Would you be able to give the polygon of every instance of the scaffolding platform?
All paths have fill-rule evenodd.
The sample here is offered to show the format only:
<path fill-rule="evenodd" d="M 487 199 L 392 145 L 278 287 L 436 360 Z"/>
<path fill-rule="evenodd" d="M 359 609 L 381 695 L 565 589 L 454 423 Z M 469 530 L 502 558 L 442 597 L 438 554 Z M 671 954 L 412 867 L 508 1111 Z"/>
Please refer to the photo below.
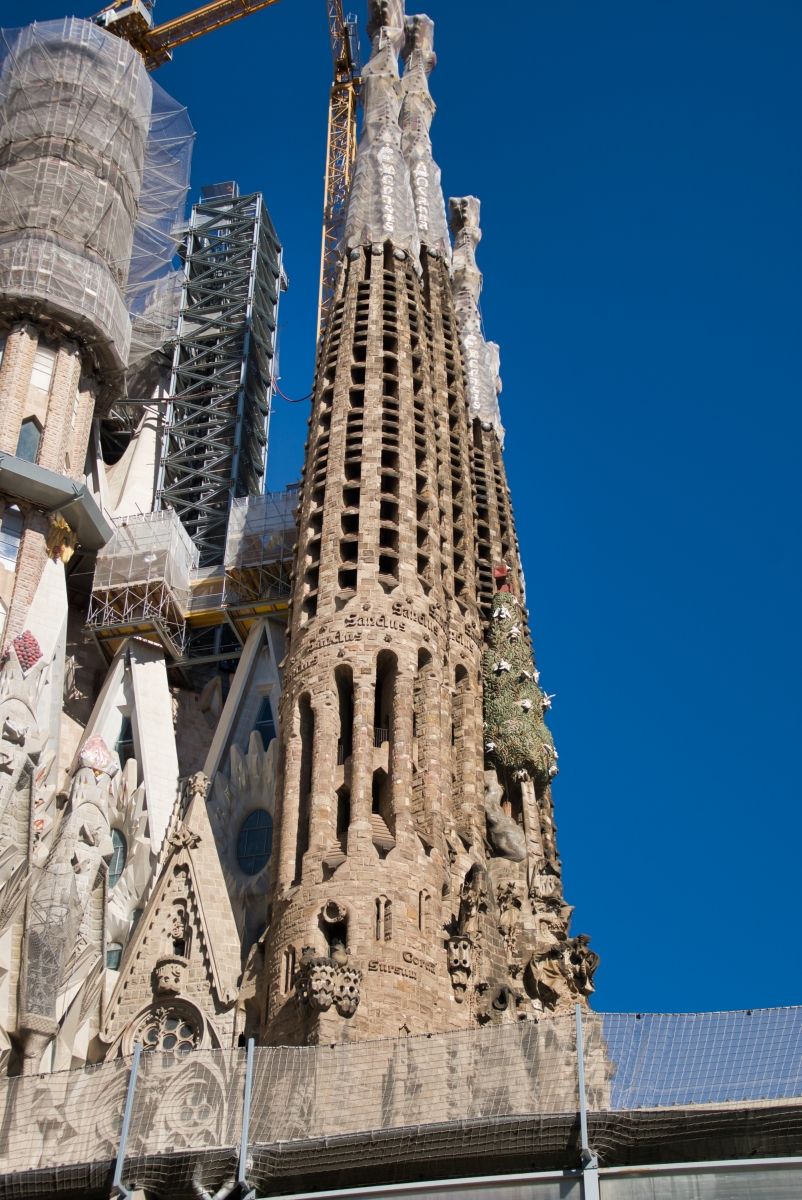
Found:
<path fill-rule="evenodd" d="M 230 637 L 225 650 L 215 651 L 214 641 L 203 635 L 225 625 L 233 632 L 235 645 L 242 647 L 253 624 L 266 616 L 287 613 L 296 529 L 297 488 L 283 492 L 238 499 L 233 502 L 223 564 L 200 567 L 198 550 L 173 510 L 120 518 L 110 541 L 97 555 L 87 626 L 91 635 L 109 660 L 129 635 L 160 643 L 174 664 L 190 666 L 198 662 L 237 656 Z"/>

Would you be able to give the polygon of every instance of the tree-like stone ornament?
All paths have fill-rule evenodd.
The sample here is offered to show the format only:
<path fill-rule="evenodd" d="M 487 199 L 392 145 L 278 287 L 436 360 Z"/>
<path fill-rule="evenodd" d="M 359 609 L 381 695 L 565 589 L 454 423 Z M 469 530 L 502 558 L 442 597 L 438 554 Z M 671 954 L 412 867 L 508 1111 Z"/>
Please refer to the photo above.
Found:
<path fill-rule="evenodd" d="M 488 754 L 503 781 L 522 770 L 543 787 L 555 773 L 557 757 L 551 734 L 543 720 L 544 709 L 548 707 L 538 683 L 528 640 L 521 635 L 521 606 L 510 593 L 498 593 L 493 602 L 483 662 L 486 745 L 492 741 L 494 748 Z"/>
<path fill-rule="evenodd" d="M 362 971 L 349 961 L 350 952 L 340 941 L 332 944 L 330 956 L 318 956 L 313 947 L 304 947 L 296 980 L 296 988 L 299 999 L 306 1007 L 319 1012 L 328 1011 L 333 1005 L 341 1016 L 348 1018 L 354 1015 L 360 1003 Z"/>
<path fill-rule="evenodd" d="M 335 965 L 329 957 L 317 956 L 312 947 L 304 947 L 299 967 L 297 982 L 297 992 L 302 1003 L 316 1011 L 323 1012 L 331 1008 L 334 1000 L 334 981 Z"/>
<path fill-rule="evenodd" d="M 335 972 L 335 982 L 334 1003 L 339 1014 L 344 1017 L 350 1017 L 355 1013 L 360 1001 L 360 986 L 362 978 L 362 972 L 357 968 L 347 964 L 338 967 Z"/>

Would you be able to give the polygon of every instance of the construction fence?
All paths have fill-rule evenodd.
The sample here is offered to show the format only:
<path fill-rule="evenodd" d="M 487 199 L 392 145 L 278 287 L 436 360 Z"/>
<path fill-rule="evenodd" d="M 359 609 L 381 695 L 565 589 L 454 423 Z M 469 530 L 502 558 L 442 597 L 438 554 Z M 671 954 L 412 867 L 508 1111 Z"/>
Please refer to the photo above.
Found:
<path fill-rule="evenodd" d="M 353 1180 L 360 1164 L 375 1173 L 384 1163 L 389 1183 L 397 1166 L 425 1153 L 427 1164 L 446 1163 L 451 1174 L 465 1174 L 471 1163 L 528 1157 L 563 1168 L 578 1160 L 579 1081 L 576 1020 L 573 1014 L 473 1030 L 384 1041 L 312 1046 L 255 1047 L 249 1071 L 246 1049 L 195 1051 L 179 1058 L 163 1051 L 143 1053 L 136 1064 L 120 1058 L 91 1068 L 43 1076 L 6 1079 L 1 1086 L 0 1178 L 4 1195 L 36 1195 L 32 1181 L 47 1168 L 64 1178 L 91 1178 L 108 1177 L 120 1149 L 125 1096 L 132 1095 L 130 1120 L 120 1159 L 125 1186 L 179 1195 L 199 1182 L 213 1192 L 235 1169 L 244 1145 L 252 1184 L 266 1195 L 276 1180 L 320 1174 L 326 1187 L 341 1174 Z M 606 1145 L 614 1128 L 641 1129 L 632 1117 L 642 1115 L 652 1137 L 671 1128 L 672 1110 L 701 1132 L 725 1109 L 732 1125 L 738 1113 L 764 1109 L 766 1119 L 787 1125 L 789 1107 L 802 1101 L 802 1007 L 741 1012 L 694 1014 L 582 1014 L 585 1093 L 592 1145 L 595 1133 Z"/>

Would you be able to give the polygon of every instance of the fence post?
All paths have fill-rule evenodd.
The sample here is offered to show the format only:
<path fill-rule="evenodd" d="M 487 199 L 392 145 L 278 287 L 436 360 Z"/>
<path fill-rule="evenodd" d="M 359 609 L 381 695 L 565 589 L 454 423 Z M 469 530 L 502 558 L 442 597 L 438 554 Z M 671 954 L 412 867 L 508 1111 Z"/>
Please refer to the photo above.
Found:
<path fill-rule="evenodd" d="M 132 1114 L 135 1090 L 138 1071 L 142 1050 L 141 1044 L 137 1042 L 134 1047 L 133 1057 L 129 1077 L 118 1149 L 110 1194 L 113 1197 L 119 1196 L 126 1200 L 132 1195 L 122 1181 L 122 1177 Z"/>
<path fill-rule="evenodd" d="M 579 1113 L 580 1119 L 581 1161 L 583 1173 L 583 1192 L 584 1200 L 599 1200 L 598 1160 L 589 1145 L 588 1133 L 583 1031 L 581 1005 L 577 1003 L 575 1007 Z"/>
<path fill-rule="evenodd" d="M 243 1094 L 243 1107 L 238 1179 L 243 1200 L 248 1200 L 255 1196 L 255 1190 L 250 1187 L 247 1179 L 249 1132 L 253 1075 L 254 1049 L 254 1039 L 250 1038 L 247 1044 L 245 1078 Z"/>

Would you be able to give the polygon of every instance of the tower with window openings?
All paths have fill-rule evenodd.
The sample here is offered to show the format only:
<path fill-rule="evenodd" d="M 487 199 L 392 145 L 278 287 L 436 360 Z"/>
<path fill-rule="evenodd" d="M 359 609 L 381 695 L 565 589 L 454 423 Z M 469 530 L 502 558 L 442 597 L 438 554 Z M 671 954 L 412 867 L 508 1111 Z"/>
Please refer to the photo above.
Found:
<path fill-rule="evenodd" d="M 541 689 L 533 657 L 513 517 L 503 464 L 497 350 L 484 340 L 478 307 L 481 278 L 474 255 L 480 237 L 478 201 L 471 197 L 450 201 L 452 241 L 428 132 L 434 110 L 427 79 L 434 63 L 432 22 L 425 16 L 405 17 L 400 0 L 370 3 L 372 54 L 364 72 L 364 125 L 353 176 L 335 298 L 318 357 L 304 475 L 281 716 L 281 765 L 272 866 L 272 916 L 263 981 L 265 1008 L 262 1036 L 269 1042 L 370 1038 L 540 1017 L 588 998 L 596 962 L 585 937 L 569 937 L 570 908 L 563 900 L 551 798 L 557 755 L 543 717 L 550 699 Z"/>

